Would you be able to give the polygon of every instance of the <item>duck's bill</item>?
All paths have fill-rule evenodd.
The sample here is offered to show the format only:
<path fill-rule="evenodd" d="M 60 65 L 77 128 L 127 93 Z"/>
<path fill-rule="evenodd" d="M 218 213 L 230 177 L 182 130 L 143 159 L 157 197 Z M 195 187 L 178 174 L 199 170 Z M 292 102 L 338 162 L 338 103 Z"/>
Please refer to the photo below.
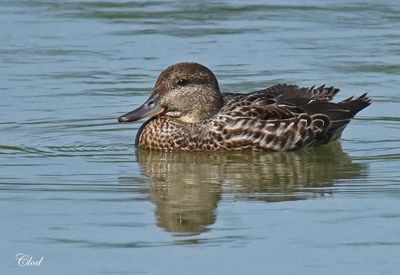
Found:
<path fill-rule="evenodd" d="M 118 118 L 118 122 L 122 123 L 135 121 L 146 117 L 153 117 L 160 114 L 164 112 L 165 109 L 158 103 L 158 97 L 157 95 L 153 95 L 149 97 L 149 98 L 144 104 L 135 110 L 134 110 L 123 115 Z"/>

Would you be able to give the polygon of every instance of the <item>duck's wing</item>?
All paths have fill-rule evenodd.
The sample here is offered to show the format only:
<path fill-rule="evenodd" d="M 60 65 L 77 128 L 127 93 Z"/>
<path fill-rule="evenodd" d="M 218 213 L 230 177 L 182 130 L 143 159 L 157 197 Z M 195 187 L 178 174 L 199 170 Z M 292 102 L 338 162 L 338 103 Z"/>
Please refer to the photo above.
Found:
<path fill-rule="evenodd" d="M 333 98 L 340 90 L 332 86 L 331 87 L 327 87 L 324 85 L 317 87 L 314 86 L 310 87 L 300 87 L 296 85 L 282 84 L 278 84 L 268 88 L 256 91 L 253 93 L 260 94 L 267 94 L 274 97 L 278 99 L 299 98 L 304 98 L 316 100 L 325 100 L 329 101 L 333 99 Z"/>
<path fill-rule="evenodd" d="M 313 87 L 307 87 L 300 88 L 295 85 L 279 84 L 274 86 L 247 94 L 237 94 L 231 93 L 223 94 L 224 105 L 219 113 L 234 116 L 242 116 L 263 119 L 283 119 L 295 117 L 305 111 L 300 107 L 315 101 L 323 103 L 329 102 L 339 91 L 337 88 L 321 86 L 317 88 Z"/>
<path fill-rule="evenodd" d="M 303 97 L 295 97 L 298 90 L 288 90 L 278 95 L 274 89 L 268 91 L 243 94 L 232 97 L 223 107 L 217 116 L 218 127 L 225 125 L 224 131 L 234 137 L 232 141 L 228 142 L 229 146 L 235 146 L 241 142 L 244 147 L 256 144 L 264 149 L 275 150 L 288 150 L 306 147 L 310 145 L 321 144 L 339 138 L 343 130 L 356 113 L 368 106 L 372 102 L 365 94 L 357 98 L 352 97 L 338 103 L 329 102 L 336 92 L 334 88 L 321 88 L 304 90 L 306 94 L 311 94 Z"/>
<path fill-rule="evenodd" d="M 340 120 L 346 120 L 350 121 L 356 113 L 363 109 L 371 103 L 366 93 L 357 98 L 351 97 L 339 103 L 334 103 L 330 101 L 339 90 L 333 87 L 329 87 L 321 86 L 317 88 L 312 87 L 308 88 L 303 88 L 293 85 L 279 84 L 266 89 L 247 94 L 224 94 L 224 105 L 218 114 L 236 117 L 246 117 L 263 120 L 284 119 L 296 117 L 304 113 L 311 115 L 318 114 L 324 114 L 333 121 Z"/>

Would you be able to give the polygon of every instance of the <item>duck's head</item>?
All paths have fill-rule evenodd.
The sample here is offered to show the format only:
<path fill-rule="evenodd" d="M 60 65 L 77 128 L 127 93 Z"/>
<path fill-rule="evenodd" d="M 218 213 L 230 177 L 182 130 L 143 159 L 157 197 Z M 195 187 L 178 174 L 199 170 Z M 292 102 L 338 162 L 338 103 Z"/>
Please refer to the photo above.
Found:
<path fill-rule="evenodd" d="M 222 105 L 222 98 L 216 77 L 208 68 L 200 64 L 191 62 L 181 62 L 173 65 L 165 69 L 159 76 L 155 84 L 152 94 L 144 104 L 135 110 L 118 117 L 118 122 L 129 122 L 138 120 L 145 117 L 166 116 L 188 123 L 197 123 L 210 118 L 218 112 Z"/>

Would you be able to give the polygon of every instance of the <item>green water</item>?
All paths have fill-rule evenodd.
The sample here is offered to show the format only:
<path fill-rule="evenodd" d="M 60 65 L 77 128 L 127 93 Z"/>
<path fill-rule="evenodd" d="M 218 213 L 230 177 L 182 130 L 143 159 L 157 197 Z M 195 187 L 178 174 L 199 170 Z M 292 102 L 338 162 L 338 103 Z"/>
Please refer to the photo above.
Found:
<path fill-rule="evenodd" d="M 396 1 L 272 1 L 267 4 L 261 1 L 88 1 L 2 0 L 0 4 L 0 236 L 0 274 L 349 274 L 396 274 L 400 268 L 400 112 L 400 3 Z M 303 151 L 283 153 L 167 153 L 136 150 L 133 145 L 135 135 L 142 122 L 118 126 L 117 117 L 145 102 L 161 69 L 180 61 L 197 61 L 213 69 L 224 92 L 247 92 L 284 82 L 306 86 L 326 84 L 342 88 L 337 100 L 367 91 L 374 103 L 361 112 L 345 131 L 340 142 Z M 37 260 L 44 258 L 39 266 L 19 266 L 16 256 L 20 252 Z"/>

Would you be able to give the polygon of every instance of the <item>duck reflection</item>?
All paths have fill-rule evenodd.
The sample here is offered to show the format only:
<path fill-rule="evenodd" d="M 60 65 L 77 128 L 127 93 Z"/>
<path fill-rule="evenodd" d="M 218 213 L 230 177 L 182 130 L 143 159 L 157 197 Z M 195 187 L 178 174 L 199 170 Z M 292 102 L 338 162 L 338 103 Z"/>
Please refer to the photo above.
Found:
<path fill-rule="evenodd" d="M 156 214 L 159 226 L 171 232 L 183 234 L 193 234 L 206 231 L 208 226 L 216 221 L 215 210 L 223 192 L 229 196 L 267 201 L 280 201 L 305 199 L 311 196 L 324 196 L 331 193 L 331 187 L 335 182 L 352 178 L 362 177 L 366 165 L 352 162 L 351 158 L 342 151 L 340 143 L 336 142 L 331 144 L 306 150 L 281 153 L 248 152 L 168 152 L 137 150 L 137 158 L 144 174 L 150 178 L 151 184 L 150 188 L 152 198 L 156 206 Z"/>

